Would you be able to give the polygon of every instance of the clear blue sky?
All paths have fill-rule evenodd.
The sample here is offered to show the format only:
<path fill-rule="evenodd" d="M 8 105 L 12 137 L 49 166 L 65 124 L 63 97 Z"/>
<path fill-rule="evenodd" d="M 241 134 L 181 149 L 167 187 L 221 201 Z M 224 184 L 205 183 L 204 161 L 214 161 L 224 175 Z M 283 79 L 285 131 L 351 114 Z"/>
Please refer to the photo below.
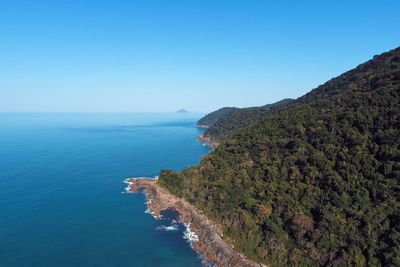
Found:
<path fill-rule="evenodd" d="M 9 112 L 86 111 L 90 112 L 101 111 L 123 112 L 172 111 L 183 108 L 193 111 L 208 112 L 223 106 L 236 106 L 241 107 L 267 104 L 288 97 L 298 97 L 327 80 L 369 59 L 374 55 L 396 47 L 400 45 L 400 1 L 368 0 L 295 1 L 217 0 L 186 1 L 162 0 L 125 1 L 119 0 L 100 1 L 56 0 L 40 1 L 0 0 L 0 111 Z"/>

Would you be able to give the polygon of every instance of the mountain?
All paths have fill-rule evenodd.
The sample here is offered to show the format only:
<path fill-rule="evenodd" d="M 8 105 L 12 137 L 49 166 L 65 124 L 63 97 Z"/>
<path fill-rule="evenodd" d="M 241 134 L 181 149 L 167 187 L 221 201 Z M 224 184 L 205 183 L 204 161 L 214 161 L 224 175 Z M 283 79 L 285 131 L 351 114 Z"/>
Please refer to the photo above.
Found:
<path fill-rule="evenodd" d="M 187 110 L 185 109 L 181 109 L 177 111 L 175 112 L 177 113 L 191 113 Z"/>
<path fill-rule="evenodd" d="M 208 137 L 214 141 L 219 143 L 236 132 L 236 131 L 240 129 L 248 126 L 264 118 L 277 108 L 281 108 L 293 101 L 293 99 L 284 99 L 278 102 L 259 107 L 243 108 L 230 108 L 227 111 L 223 110 L 227 108 L 223 108 L 215 112 L 209 114 L 200 120 L 198 124 L 202 121 L 210 116 L 213 118 L 216 117 L 216 118 L 204 134 L 205 137 Z M 224 113 L 221 114 L 221 110 L 225 111 Z M 216 113 L 220 116 L 215 116 L 214 113 Z"/>
<path fill-rule="evenodd" d="M 224 107 L 208 114 L 202 118 L 197 122 L 197 126 L 199 127 L 208 128 L 211 126 L 218 120 L 222 117 L 234 110 L 238 109 L 234 107 Z"/>
<path fill-rule="evenodd" d="M 237 251 L 258 262 L 273 266 L 400 266 L 400 47 L 378 56 L 329 81 L 256 122 L 229 135 L 216 149 L 203 158 L 199 166 L 187 168 L 180 172 L 162 171 L 157 183 L 176 195 L 190 202 L 221 227 L 225 240 L 231 243 Z"/>

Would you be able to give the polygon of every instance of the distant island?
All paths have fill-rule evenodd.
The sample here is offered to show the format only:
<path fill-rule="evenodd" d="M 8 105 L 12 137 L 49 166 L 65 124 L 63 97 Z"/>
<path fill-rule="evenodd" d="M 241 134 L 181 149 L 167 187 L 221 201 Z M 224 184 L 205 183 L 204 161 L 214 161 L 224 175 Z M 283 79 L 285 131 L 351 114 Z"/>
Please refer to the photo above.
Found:
<path fill-rule="evenodd" d="M 178 113 L 182 113 L 186 114 L 187 113 L 191 113 L 187 110 L 185 109 L 181 109 L 175 112 Z"/>

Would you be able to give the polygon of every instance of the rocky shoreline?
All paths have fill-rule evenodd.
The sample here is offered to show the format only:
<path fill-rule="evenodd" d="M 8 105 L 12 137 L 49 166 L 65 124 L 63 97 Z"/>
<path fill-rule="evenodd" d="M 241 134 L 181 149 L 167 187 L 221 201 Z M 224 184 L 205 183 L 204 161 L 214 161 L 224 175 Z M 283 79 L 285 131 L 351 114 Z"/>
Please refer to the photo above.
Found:
<path fill-rule="evenodd" d="M 203 255 L 204 259 L 207 263 L 213 264 L 217 266 L 239 266 L 248 267 L 263 266 L 263 265 L 252 262 L 239 253 L 233 250 L 232 246 L 227 243 L 222 239 L 223 235 L 221 229 L 216 225 L 212 223 L 209 219 L 193 206 L 186 201 L 171 194 L 167 190 L 156 183 L 157 179 L 130 178 L 125 181 L 128 183 L 127 192 L 137 192 L 142 189 L 146 194 L 148 209 L 155 218 L 160 218 L 160 212 L 168 209 L 176 211 L 179 217 L 179 222 L 188 225 L 196 238 L 192 241 L 192 245 L 195 250 Z"/>
<path fill-rule="evenodd" d="M 197 128 L 202 129 L 207 129 L 210 127 L 207 125 L 196 125 Z"/>
<path fill-rule="evenodd" d="M 199 135 L 197 139 L 205 145 L 211 147 L 213 149 L 214 149 L 220 144 L 217 142 L 212 140 L 211 137 L 202 135 Z"/>

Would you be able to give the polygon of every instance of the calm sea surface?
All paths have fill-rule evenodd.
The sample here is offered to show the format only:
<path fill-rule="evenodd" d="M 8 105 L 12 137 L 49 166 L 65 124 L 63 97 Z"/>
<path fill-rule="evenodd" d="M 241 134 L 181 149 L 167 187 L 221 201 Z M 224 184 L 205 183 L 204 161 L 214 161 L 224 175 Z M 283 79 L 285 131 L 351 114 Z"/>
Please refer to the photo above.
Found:
<path fill-rule="evenodd" d="M 201 114 L 116 114 L 100 113 L 90 114 L 70 113 L 48 114 L 26 114 L 0 114 L 0 266 L 185 266 L 201 266 L 201 260 L 183 237 L 183 226 L 164 228 L 172 223 L 168 220 L 157 221 L 150 215 L 145 213 L 144 194 L 123 194 L 125 186 L 123 180 L 128 177 L 155 176 L 164 168 L 179 170 L 187 166 L 197 164 L 208 149 L 195 140 L 200 131 L 193 126 Z"/>

